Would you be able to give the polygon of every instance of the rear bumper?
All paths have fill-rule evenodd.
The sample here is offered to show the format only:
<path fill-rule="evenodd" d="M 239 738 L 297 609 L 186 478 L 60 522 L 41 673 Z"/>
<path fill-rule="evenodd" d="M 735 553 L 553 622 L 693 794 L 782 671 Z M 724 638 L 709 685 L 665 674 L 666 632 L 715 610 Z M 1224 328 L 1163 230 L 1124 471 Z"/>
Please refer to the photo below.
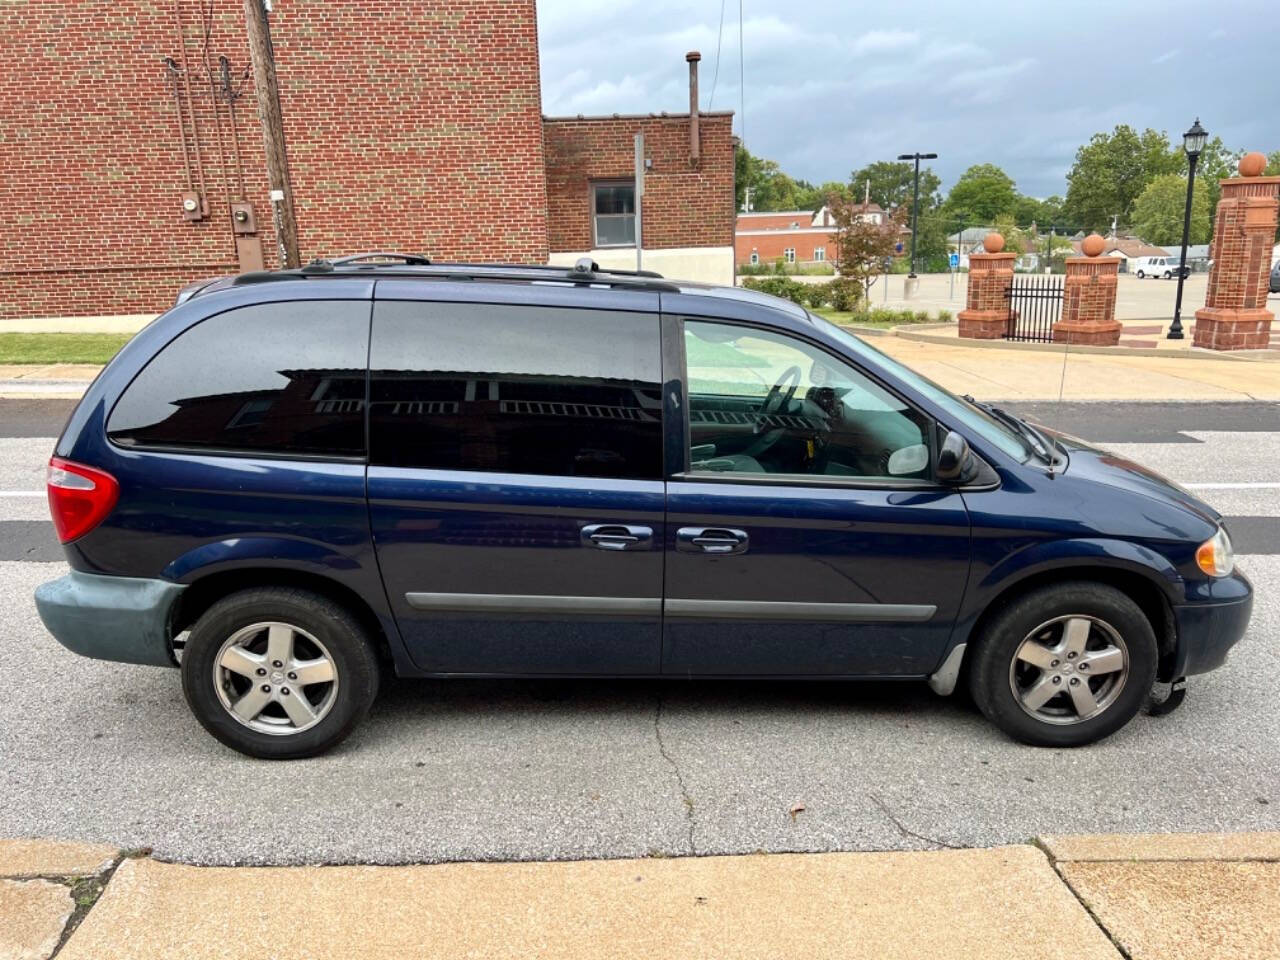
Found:
<path fill-rule="evenodd" d="M 1224 664 L 1230 650 L 1245 634 L 1251 617 L 1253 598 L 1252 586 L 1241 574 L 1214 583 L 1215 594 L 1225 599 L 1175 606 L 1173 610 L 1177 629 L 1178 643 L 1172 671 L 1168 679 L 1208 672 Z"/>
<path fill-rule="evenodd" d="M 47 629 L 64 647 L 82 656 L 128 663 L 167 666 L 175 665 L 170 645 L 169 625 L 174 603 L 186 586 L 162 580 L 105 576 L 72 571 L 68 575 L 38 586 L 35 595 L 37 610 Z"/>

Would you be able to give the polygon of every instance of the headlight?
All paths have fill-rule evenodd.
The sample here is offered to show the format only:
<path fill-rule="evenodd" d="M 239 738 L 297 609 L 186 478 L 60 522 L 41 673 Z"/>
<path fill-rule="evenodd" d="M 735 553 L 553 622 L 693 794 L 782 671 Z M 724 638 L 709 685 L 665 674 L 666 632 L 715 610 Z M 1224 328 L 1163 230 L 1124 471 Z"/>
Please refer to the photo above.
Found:
<path fill-rule="evenodd" d="M 1231 542 L 1224 528 L 1220 527 L 1215 536 L 1198 547 L 1196 554 L 1196 561 L 1201 570 L 1211 577 L 1224 577 L 1229 575 L 1234 567 L 1234 558 Z"/>

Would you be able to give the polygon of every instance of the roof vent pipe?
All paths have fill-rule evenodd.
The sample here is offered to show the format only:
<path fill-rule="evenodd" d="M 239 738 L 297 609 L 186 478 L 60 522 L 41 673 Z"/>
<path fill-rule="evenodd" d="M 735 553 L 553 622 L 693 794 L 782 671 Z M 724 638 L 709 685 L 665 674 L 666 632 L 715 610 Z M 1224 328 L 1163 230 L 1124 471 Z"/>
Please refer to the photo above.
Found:
<path fill-rule="evenodd" d="M 689 66 L 690 124 L 690 161 L 692 165 L 698 165 L 700 158 L 699 109 L 698 78 L 698 64 L 702 55 L 697 51 L 691 51 L 685 55 Z"/>

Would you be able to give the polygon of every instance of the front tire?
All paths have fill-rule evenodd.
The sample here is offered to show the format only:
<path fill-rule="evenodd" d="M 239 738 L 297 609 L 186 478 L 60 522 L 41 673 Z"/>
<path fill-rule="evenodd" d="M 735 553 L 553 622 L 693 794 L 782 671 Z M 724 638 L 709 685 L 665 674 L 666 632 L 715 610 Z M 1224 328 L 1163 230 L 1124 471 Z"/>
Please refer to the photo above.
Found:
<path fill-rule="evenodd" d="M 294 759 L 320 754 L 343 740 L 366 715 L 376 696 L 379 678 L 378 658 L 365 630 L 345 608 L 318 594 L 294 588 L 259 588 L 233 593 L 211 606 L 191 629 L 182 659 L 183 692 L 193 712 L 204 728 L 222 743 L 242 753 L 261 759 Z"/>
<path fill-rule="evenodd" d="M 1062 747 L 1080 746 L 1103 739 L 1127 724 L 1141 709 L 1155 680 L 1159 649 L 1150 623 L 1135 602 L 1114 587 L 1088 582 L 1072 582 L 1037 589 L 1009 603 L 992 617 L 979 641 L 969 673 L 970 692 L 985 716 L 1012 738 L 1032 745 Z"/>
<path fill-rule="evenodd" d="M 1145 273 L 1141 270 L 1139 270 L 1136 275 L 1137 279 L 1145 279 Z"/>
<path fill-rule="evenodd" d="M 1170 280 L 1173 278 L 1173 274 L 1167 270 L 1162 277 L 1166 280 Z"/>

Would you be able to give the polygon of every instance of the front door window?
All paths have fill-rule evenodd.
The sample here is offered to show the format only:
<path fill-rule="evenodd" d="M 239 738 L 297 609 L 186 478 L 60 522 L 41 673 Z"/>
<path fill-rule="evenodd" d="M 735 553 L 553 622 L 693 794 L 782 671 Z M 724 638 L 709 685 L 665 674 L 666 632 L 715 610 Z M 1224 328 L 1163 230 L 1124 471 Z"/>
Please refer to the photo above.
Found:
<path fill-rule="evenodd" d="M 771 474 L 800 477 L 843 477 L 881 482 L 923 480 L 931 475 L 929 419 L 845 362 L 804 341 L 773 332 L 715 322 L 686 321 L 684 334 L 690 423 L 690 469 L 692 474 Z"/>

